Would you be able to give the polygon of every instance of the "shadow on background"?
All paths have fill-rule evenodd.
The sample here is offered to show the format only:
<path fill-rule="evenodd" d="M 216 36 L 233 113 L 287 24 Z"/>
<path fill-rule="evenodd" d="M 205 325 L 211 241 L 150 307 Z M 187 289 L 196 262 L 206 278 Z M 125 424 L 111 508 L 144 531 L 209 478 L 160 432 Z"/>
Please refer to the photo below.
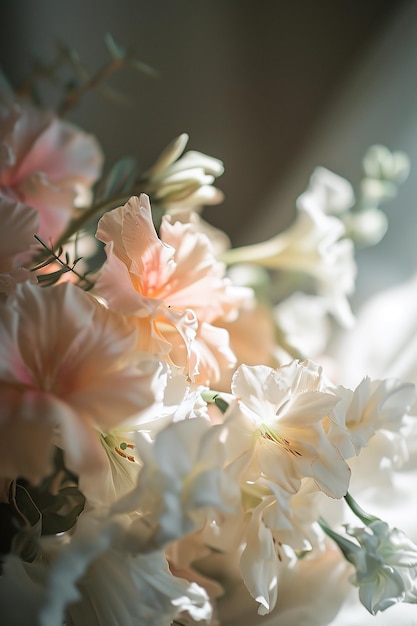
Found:
<path fill-rule="evenodd" d="M 129 107 L 117 105 L 96 93 L 89 94 L 69 118 L 99 137 L 107 158 L 107 166 L 122 156 L 133 155 L 145 169 L 166 144 L 182 131 L 190 134 L 190 147 L 221 158 L 225 162 L 226 172 L 218 184 L 227 196 L 224 204 L 210 209 L 210 221 L 228 231 L 236 245 L 250 240 L 251 226 L 259 216 L 259 208 L 267 195 L 284 181 L 302 153 L 312 131 L 330 108 L 335 94 L 346 79 L 360 64 L 364 54 L 380 31 L 401 9 L 403 2 L 388 0 L 328 0 L 270 1 L 208 2 L 157 0 L 150 2 L 118 0 L 55 2 L 51 0 L 15 0 L 0 4 L 0 21 L 3 33 L 0 43 L 1 63 L 11 82 L 15 84 L 26 78 L 35 59 L 49 60 L 53 57 L 55 42 L 61 41 L 75 48 L 87 68 L 93 71 L 105 63 L 107 55 L 103 41 L 104 34 L 110 32 L 118 43 L 132 48 L 138 57 L 160 72 L 157 79 L 129 70 L 122 71 L 110 83 L 129 96 L 133 104 Z M 289 222 L 293 207 L 281 208 L 274 217 L 274 232 Z"/>

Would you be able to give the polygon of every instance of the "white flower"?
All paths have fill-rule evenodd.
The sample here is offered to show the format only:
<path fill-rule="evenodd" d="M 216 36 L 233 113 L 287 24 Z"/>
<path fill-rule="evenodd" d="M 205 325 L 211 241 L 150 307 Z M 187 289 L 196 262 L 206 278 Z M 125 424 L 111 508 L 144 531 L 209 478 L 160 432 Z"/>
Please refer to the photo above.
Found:
<path fill-rule="evenodd" d="M 417 603 L 417 546 L 401 531 L 395 528 L 390 528 L 383 520 L 376 519 L 364 528 L 347 526 L 347 532 L 359 542 L 360 548 L 354 549 L 350 552 L 348 558 L 356 568 L 356 572 L 351 580 L 353 584 L 359 587 L 360 600 L 370 613 L 375 614 L 400 601 Z"/>
<path fill-rule="evenodd" d="M 80 603 L 71 605 L 67 610 L 70 624 L 89 624 L 89 626 L 111 626 L 115 623 L 125 626 L 170 626 L 173 620 L 184 611 L 188 611 L 192 618 L 198 620 L 210 620 L 212 609 L 206 592 L 198 585 L 172 575 L 164 555 L 161 551 L 135 555 L 112 549 L 106 552 L 92 564 L 85 576 L 77 582 L 82 598 Z"/>
<path fill-rule="evenodd" d="M 127 511 L 140 510 L 148 516 L 150 525 L 156 525 L 156 545 L 163 545 L 197 529 L 203 528 L 211 511 L 222 511 L 232 513 L 239 501 L 239 486 L 230 481 L 223 469 L 225 458 L 225 429 L 221 426 L 211 426 L 205 418 L 196 417 L 171 424 L 160 432 L 153 443 L 139 434 L 135 439 L 136 449 L 142 461 L 143 465 L 136 488 L 113 506 L 115 511 Z"/>
<path fill-rule="evenodd" d="M 410 163 L 408 157 L 404 152 L 400 151 L 391 152 L 388 148 L 382 145 L 373 145 L 368 150 L 363 160 L 363 164 L 366 177 L 362 182 L 362 192 L 368 201 L 373 201 L 377 203 L 391 198 L 395 196 L 397 192 L 397 185 L 405 180 L 408 176 L 410 169 Z"/>
<path fill-rule="evenodd" d="M 353 244 L 351 240 L 342 238 L 345 233 L 345 228 L 341 220 L 336 217 L 327 215 L 322 211 L 306 206 L 299 208 L 296 220 L 287 230 L 264 242 L 226 251 L 221 258 L 226 264 L 245 263 L 254 263 L 267 268 L 301 273 L 315 280 L 317 293 L 328 300 L 328 308 L 344 325 L 351 325 L 353 317 L 346 297 L 353 292 L 356 268 L 353 256 Z"/>
<path fill-rule="evenodd" d="M 317 297 L 299 292 L 295 292 L 273 309 L 274 318 L 284 335 L 286 344 L 296 350 L 298 354 L 311 357 L 322 354 L 330 337 L 331 323 L 327 314 L 328 310 L 328 304 L 326 299 Z"/>
<path fill-rule="evenodd" d="M 356 212 L 350 212 L 345 215 L 343 219 L 346 226 L 349 237 L 357 244 L 364 246 L 372 246 L 377 244 L 384 236 L 388 228 L 388 220 L 385 214 L 380 210 L 372 206 Z"/>
<path fill-rule="evenodd" d="M 409 410 L 415 399 L 415 389 L 413 384 L 391 379 L 371 381 L 369 377 L 365 377 L 353 392 L 340 386 L 334 391 L 343 399 L 335 409 L 336 420 L 342 427 L 347 428 L 350 434 L 350 438 L 344 438 L 344 443 L 341 444 L 342 454 L 346 458 L 359 454 L 360 450 L 367 445 L 370 438 L 379 429 L 390 429 L 397 432 L 403 424 L 403 419 Z M 329 434 L 333 431 L 334 423 L 329 422 Z"/>
<path fill-rule="evenodd" d="M 0 578 L 0 616 L 7 619 L 5 626 L 31 626 L 35 623 L 41 626 L 56 626 L 65 622 L 69 625 L 84 624 L 91 626 L 111 626 L 116 623 L 125 626 L 170 626 L 171 622 L 184 611 L 188 612 L 194 620 L 210 619 L 212 611 L 206 592 L 196 584 L 172 575 L 163 552 L 158 551 L 145 554 L 135 554 L 126 543 L 126 531 L 129 526 L 128 518 L 103 517 L 90 513 L 81 515 L 70 542 L 61 546 L 57 553 L 39 563 L 23 563 L 14 556 L 6 557 L 3 574 Z"/>
<path fill-rule="evenodd" d="M 196 151 L 189 151 L 182 155 L 189 138 L 187 134 L 183 133 L 170 144 L 161 154 L 153 166 L 142 175 L 141 186 L 141 191 L 150 195 L 156 204 L 160 204 L 172 211 L 185 208 L 194 209 L 205 204 L 219 204 L 223 199 L 223 193 L 213 186 L 215 179 L 223 174 L 224 169 L 222 161 Z"/>
<path fill-rule="evenodd" d="M 171 423 L 197 415 L 208 418 L 207 413 L 207 406 L 201 397 L 201 389 L 191 385 L 184 375 L 173 375 L 166 363 L 160 362 L 159 375 L 155 379 L 155 402 L 148 408 L 137 413 L 108 432 L 100 434 L 100 440 L 106 454 L 107 463 L 93 473 L 79 472 L 79 485 L 82 492 L 87 498 L 88 502 L 95 505 L 111 505 L 135 487 L 142 462 L 135 445 L 135 437 L 137 433 L 144 433 L 152 439 L 156 438 L 156 434 Z"/>
<path fill-rule="evenodd" d="M 265 524 L 262 518 L 265 506 L 269 504 L 267 499 L 252 512 L 246 537 L 246 545 L 242 553 L 240 564 L 240 569 L 243 580 L 252 597 L 259 603 L 258 614 L 264 615 L 270 612 L 277 602 L 279 578 L 280 572 L 289 564 L 289 559 L 286 554 L 284 548 L 276 543 L 272 532 Z"/>
<path fill-rule="evenodd" d="M 343 213 L 351 208 L 355 202 L 355 196 L 352 186 L 349 181 L 342 177 L 323 167 L 316 167 L 311 176 L 307 190 L 297 198 L 297 207 L 302 208 L 307 207 L 322 211 L 329 215 L 334 215 Z"/>
<path fill-rule="evenodd" d="M 350 471 L 338 450 L 329 439 L 324 428 L 324 420 L 333 410 L 339 400 L 337 395 L 322 390 L 324 386 L 322 368 L 310 361 L 302 362 L 294 361 L 275 370 L 264 366 L 249 367 L 242 364 L 232 379 L 232 392 L 238 399 L 237 404 L 230 407 L 226 424 L 232 432 L 233 445 L 241 448 L 241 453 L 252 450 L 248 480 L 255 480 L 262 474 L 293 493 L 297 490 L 303 477 L 312 477 L 319 488 L 332 497 L 341 497 L 346 491 L 349 483 Z"/>

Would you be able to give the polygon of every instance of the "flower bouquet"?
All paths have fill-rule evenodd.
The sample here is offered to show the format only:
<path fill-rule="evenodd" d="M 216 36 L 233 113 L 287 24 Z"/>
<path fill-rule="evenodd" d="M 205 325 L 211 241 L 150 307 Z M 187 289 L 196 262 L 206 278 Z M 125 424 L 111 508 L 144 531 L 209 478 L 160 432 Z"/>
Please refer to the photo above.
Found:
<path fill-rule="evenodd" d="M 220 160 L 186 148 L 186 133 L 175 139 L 146 171 L 139 171 L 133 159 L 123 159 L 102 173 L 103 156 L 97 140 L 64 119 L 84 94 L 126 64 L 139 64 L 109 38 L 110 62 L 93 77 L 82 77 L 52 110 L 34 102 L 38 74 L 14 91 L 4 83 L 1 94 L 0 209 L 0 524 L 1 530 L 0 623 L 5 626 L 163 625 L 306 624 L 367 623 L 367 616 L 417 602 L 417 545 L 395 525 L 395 494 L 402 495 L 399 477 L 411 476 L 415 452 L 414 385 L 394 377 L 362 378 L 350 389 L 340 377 L 349 356 L 349 345 L 339 352 L 331 347 L 336 327 L 349 327 L 355 321 L 348 299 L 355 288 L 355 246 L 374 245 L 384 236 L 388 223 L 379 205 L 393 196 L 409 169 L 405 154 L 374 145 L 364 157 L 364 176 L 357 194 L 349 182 L 324 168 L 317 168 L 299 199 L 293 225 L 261 243 L 233 249 L 227 236 L 201 218 L 202 205 L 220 203 L 223 194 L 213 185 L 224 170 Z M 387 507 L 387 520 L 374 511 L 380 503 Z"/>

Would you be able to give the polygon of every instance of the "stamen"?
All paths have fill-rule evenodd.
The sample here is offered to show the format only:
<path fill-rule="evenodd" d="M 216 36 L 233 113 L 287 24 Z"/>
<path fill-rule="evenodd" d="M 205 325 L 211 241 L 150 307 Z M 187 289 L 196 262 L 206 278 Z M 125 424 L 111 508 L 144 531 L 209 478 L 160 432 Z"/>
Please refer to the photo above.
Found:
<path fill-rule="evenodd" d="M 299 451 L 293 448 L 290 441 L 276 433 L 274 431 L 264 424 L 263 423 L 263 427 L 262 434 L 263 438 L 270 440 L 277 444 L 281 447 L 287 452 L 295 456 L 301 457 L 303 455 Z"/>
<path fill-rule="evenodd" d="M 135 462 L 135 459 L 133 455 L 130 455 L 125 452 L 126 448 L 133 449 L 134 449 L 134 445 L 129 443 L 123 442 L 121 442 L 119 448 L 117 445 L 114 449 L 118 455 L 132 462 Z"/>

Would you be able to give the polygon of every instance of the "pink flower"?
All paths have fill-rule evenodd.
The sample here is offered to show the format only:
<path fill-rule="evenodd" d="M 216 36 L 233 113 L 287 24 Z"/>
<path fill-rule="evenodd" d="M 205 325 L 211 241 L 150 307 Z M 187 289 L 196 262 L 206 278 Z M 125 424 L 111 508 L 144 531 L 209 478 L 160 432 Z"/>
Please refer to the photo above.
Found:
<path fill-rule="evenodd" d="M 0 293 L 10 294 L 16 284 L 30 278 L 30 271 L 19 266 L 30 258 L 30 249 L 35 242 L 33 235 L 38 229 L 38 215 L 36 210 L 18 202 L 8 200 L 0 195 Z"/>
<path fill-rule="evenodd" d="M 28 102 L 4 102 L 0 103 L 0 189 L 3 196 L 35 208 L 39 213 L 39 235 L 47 241 L 56 239 L 63 231 L 72 216 L 74 203 L 77 195 L 93 184 L 100 174 L 102 162 L 102 153 L 95 139 L 68 122 L 59 119 L 51 112 L 37 109 Z"/>
<path fill-rule="evenodd" d="M 52 439 L 58 434 L 66 455 L 68 466 L 76 471 L 96 467 L 104 456 L 97 429 L 106 432 L 136 412 L 149 406 L 156 399 L 153 389 L 157 363 L 147 361 L 136 366 L 137 355 L 132 351 L 135 344 L 135 329 L 115 313 L 108 311 L 82 290 L 68 283 L 45 289 L 26 283 L 17 286 L 15 294 L 0 309 L 0 392 L 2 399 L 0 410 L 0 476 L 7 477 L 23 476 L 35 483 L 48 473 Z"/>
<path fill-rule="evenodd" d="M 235 316 L 244 292 L 231 286 L 224 276 L 224 265 L 215 259 L 208 238 L 200 233 L 196 233 L 191 225 L 178 222 L 171 223 L 169 216 L 163 219 L 159 239 L 154 228 L 149 200 L 143 193 L 139 198 L 133 197 L 127 204 L 108 213 L 100 220 L 96 236 L 106 244 L 107 260 L 96 284 L 97 292 L 107 299 L 108 305 L 126 315 L 134 316 L 140 329 L 138 348 L 166 357 L 171 365 L 176 366 L 200 383 L 205 384 L 218 380 L 221 368 L 234 366 L 235 358 L 229 347 L 229 338 L 226 329 L 214 327 L 213 322 L 221 326 L 221 320 Z"/>

